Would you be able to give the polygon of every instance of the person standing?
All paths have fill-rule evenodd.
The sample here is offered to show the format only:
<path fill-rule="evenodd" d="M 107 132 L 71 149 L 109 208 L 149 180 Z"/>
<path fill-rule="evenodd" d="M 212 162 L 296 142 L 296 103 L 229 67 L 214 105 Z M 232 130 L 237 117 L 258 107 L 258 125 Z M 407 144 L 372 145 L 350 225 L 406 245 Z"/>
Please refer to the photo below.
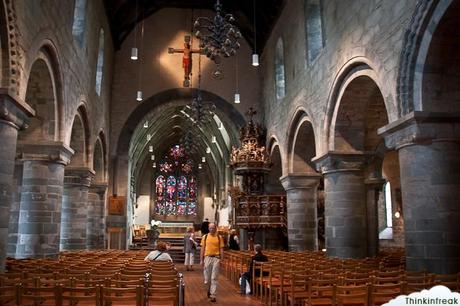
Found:
<path fill-rule="evenodd" d="M 252 273 L 254 261 L 261 262 L 267 262 L 268 260 L 267 256 L 262 253 L 262 247 L 259 243 L 254 245 L 255 254 L 256 255 L 252 256 L 249 268 L 250 269 L 246 272 L 241 274 L 240 292 L 238 293 L 242 294 L 246 294 L 246 280 L 250 284 L 252 280 Z M 256 277 L 260 276 L 260 270 L 256 270 L 255 275 Z"/>
<path fill-rule="evenodd" d="M 195 240 L 194 230 L 193 227 L 187 227 L 187 230 L 184 236 L 184 246 L 185 260 L 184 264 L 186 268 L 187 271 L 193 271 L 194 255 L 195 251 L 197 247 L 197 244 Z"/>
<path fill-rule="evenodd" d="M 203 236 L 202 237 L 201 242 L 200 263 L 203 267 L 204 277 L 204 281 L 205 287 L 207 291 L 207 295 L 211 302 L 216 302 L 216 294 L 218 283 L 220 260 L 222 260 L 224 255 L 224 243 L 223 238 L 218 235 L 216 225 L 212 222 L 209 226 L 209 233 Z"/>
<path fill-rule="evenodd" d="M 230 233 L 229 240 L 229 249 L 234 250 L 240 250 L 239 241 L 239 239 L 236 233 L 236 230 L 234 229 L 232 229 Z"/>
<path fill-rule="evenodd" d="M 201 226 L 201 234 L 202 236 L 208 234 L 209 232 L 209 219 L 207 218 L 206 217 Z"/>

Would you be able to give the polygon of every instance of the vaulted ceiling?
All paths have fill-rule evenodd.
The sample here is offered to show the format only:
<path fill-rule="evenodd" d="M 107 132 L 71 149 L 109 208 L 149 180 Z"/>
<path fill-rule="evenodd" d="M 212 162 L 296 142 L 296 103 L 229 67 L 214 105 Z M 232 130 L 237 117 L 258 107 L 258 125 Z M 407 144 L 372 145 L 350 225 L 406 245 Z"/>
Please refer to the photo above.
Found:
<path fill-rule="evenodd" d="M 112 35 L 116 49 L 119 49 L 124 40 L 134 28 L 137 23 L 148 17 L 163 8 L 207 9 L 214 10 L 215 0 L 104 0 L 107 15 L 109 19 Z M 257 50 L 261 53 L 272 29 L 282 10 L 287 0 L 225 0 L 221 0 L 224 12 L 233 14 L 236 20 L 236 23 L 247 42 L 254 48 L 254 1 L 256 9 L 256 38 Z"/>

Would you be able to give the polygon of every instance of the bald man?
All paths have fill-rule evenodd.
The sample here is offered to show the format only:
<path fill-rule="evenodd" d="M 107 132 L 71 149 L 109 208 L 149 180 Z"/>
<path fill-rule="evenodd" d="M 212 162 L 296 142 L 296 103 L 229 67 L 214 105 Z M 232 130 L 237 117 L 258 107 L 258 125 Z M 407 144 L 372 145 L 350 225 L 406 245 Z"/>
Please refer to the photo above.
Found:
<path fill-rule="evenodd" d="M 216 302 L 216 292 L 218 283 L 218 279 L 220 262 L 224 255 L 224 243 L 223 238 L 218 235 L 216 225 L 213 223 L 209 223 L 209 233 L 203 236 L 201 242 L 200 262 L 203 268 L 204 276 L 204 281 L 205 287 L 207 291 L 207 295 L 211 302 Z"/>

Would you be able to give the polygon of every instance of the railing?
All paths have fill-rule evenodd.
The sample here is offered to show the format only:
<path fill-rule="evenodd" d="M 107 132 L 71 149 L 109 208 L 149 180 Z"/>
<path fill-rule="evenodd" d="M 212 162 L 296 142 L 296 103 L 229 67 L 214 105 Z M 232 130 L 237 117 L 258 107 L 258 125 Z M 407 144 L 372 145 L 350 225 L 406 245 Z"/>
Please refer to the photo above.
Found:
<path fill-rule="evenodd" d="M 283 195 L 262 195 L 260 196 L 241 196 L 237 198 L 234 213 L 236 226 L 242 228 L 246 228 L 281 227 L 286 227 L 287 220 L 286 217 L 286 197 Z"/>

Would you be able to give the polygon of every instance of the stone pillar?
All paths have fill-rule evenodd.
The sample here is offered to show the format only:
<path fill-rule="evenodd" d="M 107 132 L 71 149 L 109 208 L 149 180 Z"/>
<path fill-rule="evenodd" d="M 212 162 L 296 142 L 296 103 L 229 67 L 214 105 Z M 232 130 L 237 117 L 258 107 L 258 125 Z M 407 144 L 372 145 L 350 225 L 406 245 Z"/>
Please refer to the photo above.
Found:
<path fill-rule="evenodd" d="M 379 249 L 379 242 L 378 219 L 378 201 L 380 194 L 383 190 L 383 186 L 386 181 L 380 178 L 371 178 L 365 180 L 366 190 L 366 196 L 367 224 L 368 234 L 367 232 L 368 244 L 368 248 L 367 253 L 368 257 L 374 257 L 378 255 Z"/>
<path fill-rule="evenodd" d="M 9 223 L 8 236 L 8 245 L 7 256 L 12 257 L 16 257 L 16 249 L 18 241 L 18 226 L 20 209 L 20 205 L 22 190 L 23 162 L 19 160 L 17 160 L 15 167 L 13 179 L 12 199 L 11 202 Z"/>
<path fill-rule="evenodd" d="M 325 234 L 327 255 L 342 258 L 362 258 L 367 256 L 367 226 L 366 203 L 366 190 L 363 171 L 366 155 L 359 153 L 348 153 L 330 152 L 315 160 L 324 176 L 325 208 Z"/>
<path fill-rule="evenodd" d="M 405 232 L 406 266 L 408 270 L 420 270 L 425 269 L 434 273 L 457 273 L 460 269 L 460 232 L 458 228 L 460 221 L 460 116 L 454 114 L 422 112 L 416 111 L 378 130 L 380 134 L 385 137 L 387 147 L 398 150 L 401 176 L 401 186 Z"/>
<path fill-rule="evenodd" d="M 65 170 L 64 185 L 64 191 L 62 203 L 61 226 L 60 251 L 75 250 L 82 250 L 87 248 L 87 239 L 86 228 L 88 208 L 88 193 L 91 182 L 95 172 L 88 168 L 67 167 Z"/>
<path fill-rule="evenodd" d="M 86 226 L 86 245 L 87 249 L 105 249 L 105 207 L 107 184 L 98 184 L 94 183 L 89 187 L 88 200 L 88 210 Z"/>
<path fill-rule="evenodd" d="M 64 168 L 68 164 L 74 151 L 60 142 L 45 142 L 43 141 L 39 144 L 22 144 L 18 145 L 18 150 L 20 157 L 23 161 L 23 169 L 22 192 L 20 206 L 18 233 L 18 242 L 16 252 L 16 258 L 28 258 L 57 257 L 59 250 L 61 211 L 62 194 L 63 190 Z"/>
<path fill-rule="evenodd" d="M 0 150 L 0 272 L 4 271 L 5 261 L 7 252 L 9 220 L 10 214 L 11 198 L 16 151 L 18 130 L 26 128 L 29 121 L 28 117 L 34 115 L 34 111 L 24 103 L 0 89 L 0 137 L 1 141 Z"/>
<path fill-rule="evenodd" d="M 280 178 L 281 183 L 286 191 L 288 234 L 289 251 L 318 250 L 317 220 L 317 189 L 320 181 L 321 175 L 314 173 L 306 173 L 298 174 L 292 173 Z"/>
<path fill-rule="evenodd" d="M 248 233 L 247 229 L 241 229 L 239 230 L 240 248 L 242 250 L 248 250 Z"/>

